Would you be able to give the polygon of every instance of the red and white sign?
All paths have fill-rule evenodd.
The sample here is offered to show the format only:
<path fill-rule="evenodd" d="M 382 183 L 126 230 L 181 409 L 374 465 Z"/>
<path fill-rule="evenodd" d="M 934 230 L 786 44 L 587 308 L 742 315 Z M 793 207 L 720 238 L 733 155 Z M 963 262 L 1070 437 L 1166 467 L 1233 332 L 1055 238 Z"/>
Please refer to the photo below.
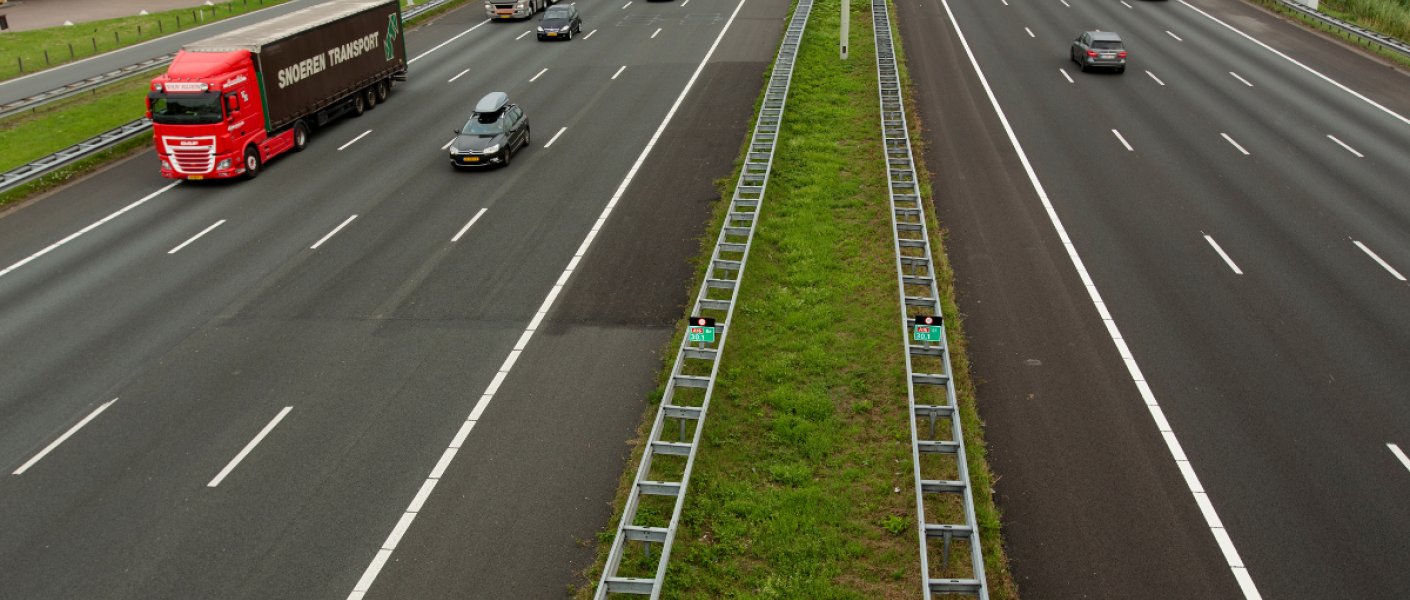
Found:
<path fill-rule="evenodd" d="M 182 93 L 187 92 L 203 92 L 208 90 L 208 84 L 196 82 L 171 82 L 163 84 L 165 91 Z"/>

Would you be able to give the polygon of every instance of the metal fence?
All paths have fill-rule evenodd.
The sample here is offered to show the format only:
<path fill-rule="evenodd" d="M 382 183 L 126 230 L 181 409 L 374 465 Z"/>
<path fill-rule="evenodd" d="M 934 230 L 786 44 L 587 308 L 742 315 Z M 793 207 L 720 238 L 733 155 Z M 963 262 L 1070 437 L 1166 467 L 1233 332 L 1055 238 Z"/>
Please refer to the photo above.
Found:
<path fill-rule="evenodd" d="M 645 447 L 596 592 L 597 600 L 604 600 L 612 594 L 636 594 L 659 598 L 682 512 L 724 346 L 730 330 L 745 266 L 748 258 L 767 185 L 798 49 L 812 6 L 812 0 L 799 0 L 785 32 L 768 84 L 743 167 L 691 315 L 715 318 L 719 335 L 716 342 L 683 340 Z M 670 521 L 663 527 L 650 525 L 649 517 L 639 512 L 645 496 L 671 498 Z M 653 567 L 652 546 L 656 542 L 662 546 Z M 629 560 L 628 551 L 641 551 L 641 561 Z M 647 577 L 628 576 L 636 571 Z M 645 523 L 637 524 L 639 515 Z"/>
<path fill-rule="evenodd" d="M 882 125 L 886 156 L 903 335 L 910 420 L 911 448 L 924 598 L 928 600 L 935 594 L 961 594 L 989 598 L 962 429 L 930 242 L 910 141 L 886 0 L 871 0 Z M 929 558 L 932 540 L 939 540 L 942 553 L 940 573 L 950 575 L 952 542 L 965 541 L 971 566 L 965 576 L 934 578 L 935 566 Z M 963 523 L 931 523 L 928 514 L 941 503 L 933 501 L 945 495 L 958 496 Z M 921 404 L 917 398 L 917 387 L 928 397 L 943 395 L 944 404 Z M 956 480 L 926 479 L 926 474 L 955 474 Z M 918 362 L 922 368 L 940 367 L 940 373 L 918 372 Z M 939 439 L 936 435 L 938 421 L 948 423 Z M 929 435 L 920 435 L 927 424 Z"/>

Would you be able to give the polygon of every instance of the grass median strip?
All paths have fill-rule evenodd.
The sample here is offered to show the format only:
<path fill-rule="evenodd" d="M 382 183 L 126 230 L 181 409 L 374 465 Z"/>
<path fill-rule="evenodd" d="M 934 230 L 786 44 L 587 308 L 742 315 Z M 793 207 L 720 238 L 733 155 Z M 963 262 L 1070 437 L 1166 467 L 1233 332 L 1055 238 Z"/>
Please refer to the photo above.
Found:
<path fill-rule="evenodd" d="M 915 598 L 921 587 L 910 457 L 907 400 L 886 183 L 868 4 L 853 2 L 850 61 L 837 59 L 838 1 L 818 1 L 799 54 L 766 199 L 702 443 L 665 585 L 666 598 Z M 992 598 L 1015 598 L 1003 555 L 982 444 L 981 432 L 960 339 L 951 339 L 955 366 L 985 548 Z M 655 561 L 637 553 L 625 558 L 620 575 L 644 577 Z M 733 190 L 725 190 L 699 259 L 705 262 Z M 960 329 L 948 280 L 942 285 L 950 334 L 958 336 Z M 616 524 L 612 522 L 599 539 L 599 563 L 585 574 L 595 582 Z M 644 503 L 635 525 L 664 526 L 670 513 L 653 514 Z M 619 513 L 641 453 L 637 450 L 623 477 L 618 497 Z M 656 409 L 650 405 L 639 433 L 644 439 Z M 575 590 L 578 598 L 591 598 L 592 589 Z"/>

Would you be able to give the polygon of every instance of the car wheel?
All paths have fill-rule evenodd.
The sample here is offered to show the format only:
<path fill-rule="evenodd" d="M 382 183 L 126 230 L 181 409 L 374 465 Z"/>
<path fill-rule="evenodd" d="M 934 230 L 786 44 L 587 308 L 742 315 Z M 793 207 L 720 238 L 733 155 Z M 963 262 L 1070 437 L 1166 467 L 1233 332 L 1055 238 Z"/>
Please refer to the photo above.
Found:
<path fill-rule="evenodd" d="M 304 150 L 307 145 L 309 133 L 308 127 L 304 122 L 300 121 L 294 128 L 293 137 L 293 146 L 292 150 L 295 152 L 300 152 Z"/>
<path fill-rule="evenodd" d="M 376 93 L 378 102 L 385 102 L 389 94 L 390 83 L 386 80 L 376 83 Z"/>
<path fill-rule="evenodd" d="M 513 148 L 507 145 L 504 151 L 503 164 L 504 167 L 508 167 L 510 165 L 513 152 Z"/>
<path fill-rule="evenodd" d="M 1116 71 L 1117 74 L 1122 74 L 1125 72 L 1125 68 L 1123 65 L 1122 67 L 1118 67 Z"/>
<path fill-rule="evenodd" d="M 521 147 L 528 147 L 530 144 L 530 138 L 531 130 L 527 126 L 525 130 L 524 141 Z"/>
<path fill-rule="evenodd" d="M 361 117 L 367 109 L 365 102 L 365 94 L 359 93 L 354 97 L 353 104 L 353 117 Z"/>
<path fill-rule="evenodd" d="M 570 28 L 570 30 L 567 30 L 564 34 L 564 39 L 568 41 L 571 41 L 573 32 Z"/>
<path fill-rule="evenodd" d="M 258 151 L 254 146 L 250 146 L 245 150 L 244 161 L 245 171 L 243 178 L 247 180 L 252 180 L 258 176 L 261 166 L 261 162 Z"/>

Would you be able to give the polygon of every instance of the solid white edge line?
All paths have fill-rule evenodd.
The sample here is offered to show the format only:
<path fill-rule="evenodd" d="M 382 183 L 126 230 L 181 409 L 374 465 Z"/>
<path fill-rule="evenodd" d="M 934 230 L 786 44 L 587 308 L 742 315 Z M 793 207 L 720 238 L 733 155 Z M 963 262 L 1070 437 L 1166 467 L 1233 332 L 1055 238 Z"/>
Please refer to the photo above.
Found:
<path fill-rule="evenodd" d="M 336 150 L 340 151 L 350 146 L 372 132 L 373 131 L 369 129 L 346 143 L 338 148 Z"/>
<path fill-rule="evenodd" d="M 540 72 L 530 79 L 529 82 L 533 82 L 537 79 L 549 69 L 547 68 L 543 68 Z"/>
<path fill-rule="evenodd" d="M 1146 73 L 1160 85 L 1165 86 L 1164 82 L 1156 76 L 1150 71 L 1146 69 Z"/>
<path fill-rule="evenodd" d="M 446 82 L 449 83 L 454 81 L 462 76 L 467 73 L 471 69 L 466 69 L 461 72 Z"/>
<path fill-rule="evenodd" d="M 84 234 L 144 203 L 179 184 L 182 180 L 178 180 L 109 215 L 101 220 L 97 221 L 74 233 L 0 271 L 0 276 L 7 274 L 41 256 Z"/>
<path fill-rule="evenodd" d="M 534 31 L 530 30 L 526 31 L 515 38 L 515 40 L 517 40 L 521 39 Z"/>
<path fill-rule="evenodd" d="M 595 34 L 597 30 L 596 31 L 595 29 L 591 31 L 586 35 L 582 38 L 585 40 L 589 38 L 594 34 Z"/>
<path fill-rule="evenodd" d="M 198 233 L 169 251 L 168 254 L 173 254 L 180 250 L 189 244 L 195 241 L 217 227 L 227 221 L 222 219 Z"/>
<path fill-rule="evenodd" d="M 1025 26 L 1025 30 L 1031 38 L 1036 38 L 1036 35 L 1032 32 L 1030 28 L 1026 27 Z"/>
<path fill-rule="evenodd" d="M 1387 446 L 1390 450 L 1406 468 L 1408 470 L 1410 470 L 1410 458 L 1401 450 L 1399 446 L 1393 443 L 1387 443 Z"/>
<path fill-rule="evenodd" d="M 1117 129 L 1113 129 L 1111 130 L 1123 145 L 1128 151 L 1134 151 L 1133 147 L 1132 147 Z"/>
<path fill-rule="evenodd" d="M 1248 81 L 1236 73 L 1232 71 L 1228 73 L 1249 87 L 1254 87 L 1252 83 Z"/>
<path fill-rule="evenodd" d="M 1062 68 L 1060 68 L 1059 71 L 1069 83 L 1075 83 L 1075 82 L 1066 71 Z"/>
<path fill-rule="evenodd" d="M 208 485 L 208 487 L 217 487 L 225 477 L 237 467 L 240 462 L 267 436 L 292 409 L 292 406 L 286 406 L 230 461 Z"/>
<path fill-rule="evenodd" d="M 1102 299 L 1086 268 L 1030 162 L 973 53 L 947 0 L 940 0 L 989 99 L 1035 190 L 1079 275 L 1086 286 L 1091 300 L 1106 323 L 1114 344 L 1120 349 L 1126 345 L 1113 319 L 1109 318 Z M 1240 559 L 1228 561 L 1230 568 L 1248 600 L 1262 600 L 1260 595 Z M 1134 358 L 1125 359 L 1129 371 L 1148 406 L 1158 406 L 1153 394 L 1146 395 L 1149 388 Z M 1173 431 L 1162 432 L 1172 453 L 1172 459 L 1187 460 L 1179 446 Z M 1217 541 L 1221 535 L 1228 537 L 1220 522 L 1209 519 L 1210 514 L 1217 516 L 1212 505 L 1206 516 L 1206 522 Z M 1231 553 L 1237 559 L 1237 553 L 1230 541 L 1226 554 L 1227 559 Z M 1196 490 L 1191 489 L 1192 496 Z"/>
<path fill-rule="evenodd" d="M 662 30 L 663 29 L 659 28 L 650 36 L 652 40 L 653 39 L 659 34 Z"/>
<path fill-rule="evenodd" d="M 451 240 L 453 242 L 457 242 L 487 210 L 487 208 L 481 208 Z"/>
<path fill-rule="evenodd" d="M 1242 271 L 1229 256 L 1210 235 L 1206 234 L 1204 237 L 1231 269 L 1237 274 L 1242 275 Z"/>
<path fill-rule="evenodd" d="M 546 148 L 550 147 L 566 130 L 568 128 L 565 126 L 560 129 L 544 146 Z"/>
<path fill-rule="evenodd" d="M 1399 280 L 1406 281 L 1406 277 L 1362 243 L 1362 242 L 1353 239 L 1354 244 Z"/>
<path fill-rule="evenodd" d="M 1328 134 L 1327 137 L 1341 146 L 1359 158 L 1364 158 L 1364 155 L 1347 144 L 1330 134 Z"/>
<path fill-rule="evenodd" d="M 1221 136 L 1225 139 L 1243 154 L 1248 156 L 1250 153 L 1234 140 L 1226 133 L 1221 132 Z"/>
<path fill-rule="evenodd" d="M 333 236 L 358 216 L 355 213 L 340 224 L 309 248 L 312 249 L 316 249 Z"/>
<path fill-rule="evenodd" d="M 1257 44 L 1322 79 L 1405 123 L 1410 125 L 1410 120 L 1403 116 L 1315 70 L 1294 59 L 1278 50 L 1232 26 L 1183 0 L 1178 0 L 1184 5 L 1249 40 Z"/>
<path fill-rule="evenodd" d="M 1179 36 L 1168 30 L 1165 32 L 1178 41 L 1184 42 L 1183 41 L 1183 39 L 1179 37 Z"/>
<path fill-rule="evenodd" d="M 459 34 L 415 57 L 408 60 L 408 64 L 412 63 L 424 57 L 467 34 L 490 22 L 492 20 L 487 18 L 487 19 Z"/>
<path fill-rule="evenodd" d="M 580 246 L 531 322 L 506 360 L 506 364 L 511 366 L 528 341 L 577 266 L 579 258 L 585 254 L 594 239 L 680 107 L 747 0 L 740 1 L 668 112 L 618 187 Z M 359 600 L 363 598 L 393 552 L 384 545 L 377 552 L 350 594 L 347 600 Z M 472 410 L 466 421 L 475 422 L 479 420 L 508 373 L 503 366 Z M 403 514 L 416 514 L 438 480 L 429 478 Z M 458 433 L 452 444 L 458 448 L 464 441 L 464 435 Z M 470 428 L 462 427 L 461 431 L 467 436 Z M 449 467 L 449 459 L 443 467 L 438 463 L 437 468 Z"/>
<path fill-rule="evenodd" d="M 621 66 L 617 72 L 615 72 L 611 79 L 615 80 L 624 70 L 627 67 L 624 65 L 622 66 Z"/>
<path fill-rule="evenodd" d="M 11 474 L 15 475 L 21 475 L 32 466 L 47 455 L 106 409 L 119 399 L 116 398 L 101 405 L 34 456 L 27 461 Z"/>

